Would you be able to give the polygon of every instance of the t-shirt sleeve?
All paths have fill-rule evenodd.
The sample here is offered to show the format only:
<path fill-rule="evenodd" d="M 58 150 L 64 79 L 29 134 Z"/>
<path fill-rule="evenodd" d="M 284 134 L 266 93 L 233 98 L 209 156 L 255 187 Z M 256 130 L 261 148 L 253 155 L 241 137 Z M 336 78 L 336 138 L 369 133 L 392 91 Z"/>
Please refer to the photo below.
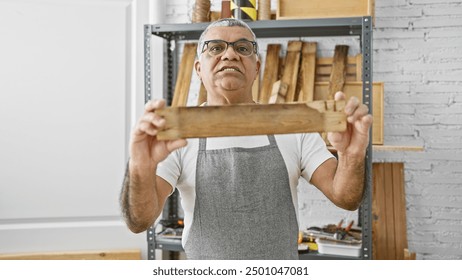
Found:
<path fill-rule="evenodd" d="M 158 164 L 157 169 L 157 173 L 156 175 L 162 178 L 169 183 L 172 187 L 171 195 L 174 192 L 180 175 L 181 170 L 180 163 L 180 153 L 177 149 L 176 151 L 172 152 L 165 160 Z"/>
<path fill-rule="evenodd" d="M 334 157 L 332 153 L 328 150 L 324 141 L 318 133 L 310 133 L 308 134 L 301 134 L 301 164 L 302 176 L 309 182 L 314 171 L 323 163 L 327 160 Z"/>

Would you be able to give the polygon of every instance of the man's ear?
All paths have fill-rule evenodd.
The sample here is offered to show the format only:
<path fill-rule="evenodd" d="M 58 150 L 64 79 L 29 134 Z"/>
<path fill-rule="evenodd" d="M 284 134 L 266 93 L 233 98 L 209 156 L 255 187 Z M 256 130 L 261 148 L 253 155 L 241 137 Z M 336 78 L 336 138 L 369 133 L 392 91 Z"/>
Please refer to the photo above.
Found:
<path fill-rule="evenodd" d="M 256 65 L 256 76 L 255 80 L 259 75 L 259 73 L 261 65 L 261 61 L 258 59 L 257 58 Z"/>
<path fill-rule="evenodd" d="M 202 80 L 201 77 L 201 70 L 200 63 L 197 59 L 194 63 L 194 67 L 197 75 L 198 75 L 199 79 Z"/>

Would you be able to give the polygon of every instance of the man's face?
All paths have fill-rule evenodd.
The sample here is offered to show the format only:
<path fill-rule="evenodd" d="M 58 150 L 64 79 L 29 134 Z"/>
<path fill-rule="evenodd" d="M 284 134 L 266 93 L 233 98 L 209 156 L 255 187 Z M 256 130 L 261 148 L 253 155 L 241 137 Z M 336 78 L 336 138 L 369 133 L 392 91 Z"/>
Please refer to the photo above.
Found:
<path fill-rule="evenodd" d="M 247 57 L 239 54 L 234 50 L 232 45 L 229 45 L 226 51 L 216 56 L 211 55 L 207 50 L 203 52 L 195 63 L 195 67 L 196 71 L 203 83 L 209 95 L 212 94 L 225 95 L 224 98 L 240 99 L 239 94 L 251 95 L 252 84 L 257 76 L 260 67 L 260 63 L 255 53 Z M 253 42 L 253 36 L 246 28 L 235 26 L 231 27 L 215 27 L 210 29 L 205 36 L 204 41 L 211 40 L 223 40 L 229 42 L 234 42 L 241 39 L 246 39 Z"/>

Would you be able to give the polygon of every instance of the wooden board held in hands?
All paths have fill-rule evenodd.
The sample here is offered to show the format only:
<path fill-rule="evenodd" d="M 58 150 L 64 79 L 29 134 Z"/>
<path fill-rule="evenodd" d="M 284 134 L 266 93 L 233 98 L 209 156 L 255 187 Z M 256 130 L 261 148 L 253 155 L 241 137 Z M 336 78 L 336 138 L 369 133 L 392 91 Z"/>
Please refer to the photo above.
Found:
<path fill-rule="evenodd" d="M 346 116 L 343 111 L 345 105 L 345 101 L 315 101 L 307 103 L 259 104 L 248 104 L 217 106 L 189 107 L 170 107 L 158 110 L 155 112 L 166 119 L 166 129 L 158 132 L 157 139 L 162 140 L 169 140 L 183 138 L 219 137 L 230 136 L 277 134 L 312 132 L 324 132 L 329 131 L 336 132 L 346 130 Z"/>

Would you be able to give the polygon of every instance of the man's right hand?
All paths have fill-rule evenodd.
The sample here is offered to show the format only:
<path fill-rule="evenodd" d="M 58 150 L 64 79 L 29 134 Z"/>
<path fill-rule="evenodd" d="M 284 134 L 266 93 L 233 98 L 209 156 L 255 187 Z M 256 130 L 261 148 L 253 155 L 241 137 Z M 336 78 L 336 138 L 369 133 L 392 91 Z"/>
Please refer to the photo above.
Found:
<path fill-rule="evenodd" d="M 164 160 L 170 153 L 176 149 L 186 146 L 188 142 L 184 139 L 182 139 L 163 141 L 158 141 L 156 135 L 165 125 L 165 119 L 155 113 L 156 110 L 166 106 L 165 100 L 153 100 L 146 103 L 144 113 L 137 123 L 131 134 L 130 147 L 130 163 L 139 167 L 149 168 L 151 170 L 156 167 L 158 163 Z"/>

